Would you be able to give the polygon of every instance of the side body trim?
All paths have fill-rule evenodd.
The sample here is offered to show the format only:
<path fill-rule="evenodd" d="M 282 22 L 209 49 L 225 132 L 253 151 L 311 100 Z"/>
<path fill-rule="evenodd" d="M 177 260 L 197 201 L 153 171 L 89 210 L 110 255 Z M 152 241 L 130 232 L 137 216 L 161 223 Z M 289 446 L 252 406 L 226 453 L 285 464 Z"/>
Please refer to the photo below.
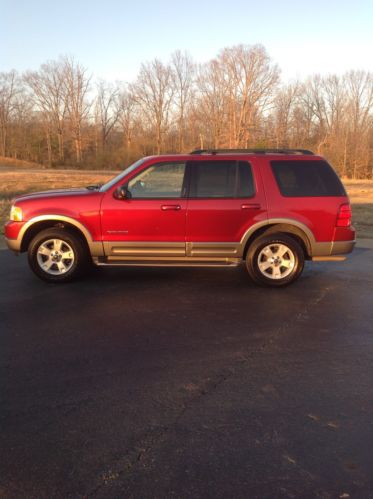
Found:
<path fill-rule="evenodd" d="M 304 233 L 305 242 L 310 251 L 310 257 L 319 259 L 350 253 L 355 245 L 355 241 L 338 241 L 316 242 L 312 232 L 307 226 L 296 220 L 284 218 L 272 218 L 257 223 L 249 228 L 239 242 L 148 242 L 144 241 L 134 242 L 94 241 L 90 232 L 82 223 L 72 218 L 61 215 L 48 214 L 35 217 L 26 222 L 19 233 L 17 239 L 6 239 L 7 244 L 10 249 L 16 252 L 20 252 L 22 240 L 27 230 L 37 222 L 46 221 L 66 222 L 80 230 L 86 239 L 92 256 L 97 263 L 108 264 L 124 264 L 149 265 L 159 263 L 163 265 L 171 264 L 186 265 L 194 263 L 201 265 L 210 263 L 223 264 L 237 263 L 243 256 L 245 247 L 251 236 L 259 229 L 271 225 L 287 225 L 296 227 Z M 99 262 L 98 257 L 106 257 L 104 262 Z"/>
<path fill-rule="evenodd" d="M 185 242 L 150 242 L 144 241 L 134 242 L 104 241 L 103 245 L 106 257 L 148 257 L 155 258 L 164 256 L 169 257 L 185 256 Z"/>
<path fill-rule="evenodd" d="M 170 257 L 205 258 L 211 259 L 218 258 L 243 258 L 245 247 L 251 236 L 259 229 L 272 225 L 277 225 L 294 227 L 297 231 L 296 233 L 302 237 L 311 257 L 314 256 L 330 256 L 332 249 L 332 242 L 316 242 L 312 232 L 306 225 L 294 219 L 282 218 L 272 218 L 258 222 L 251 226 L 244 234 L 239 242 L 190 242 L 182 243 L 137 241 L 139 242 L 128 242 L 108 241 L 103 243 L 106 257 L 121 256 L 127 259 L 130 257 L 147 257 L 155 259 L 162 256 Z"/>
<path fill-rule="evenodd" d="M 305 243 L 312 255 L 316 243 L 311 230 L 302 223 L 295 220 L 282 218 L 275 218 L 256 223 L 247 230 L 239 242 L 178 242 L 174 243 L 170 242 L 158 242 L 140 241 L 136 242 L 104 241 L 103 244 L 106 257 L 116 256 L 131 257 L 150 257 L 155 259 L 161 256 L 174 257 L 207 258 L 211 259 L 216 258 L 242 258 L 247 242 L 254 232 L 263 227 L 273 224 L 284 224 L 296 227 L 302 232 Z M 329 245 L 325 250 L 328 255 L 329 254 L 331 243 L 320 243 Z"/>
<path fill-rule="evenodd" d="M 186 253 L 188 257 L 231 257 L 240 258 L 240 247 L 239 243 L 230 242 L 224 243 L 226 242 L 186 242 Z"/>

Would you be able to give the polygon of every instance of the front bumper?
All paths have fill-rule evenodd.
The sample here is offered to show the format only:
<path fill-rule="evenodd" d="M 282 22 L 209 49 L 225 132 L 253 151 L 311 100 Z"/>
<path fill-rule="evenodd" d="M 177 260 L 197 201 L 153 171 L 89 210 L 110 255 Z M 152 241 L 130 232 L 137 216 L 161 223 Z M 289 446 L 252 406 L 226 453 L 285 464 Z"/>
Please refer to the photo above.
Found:
<path fill-rule="evenodd" d="M 17 253 L 21 252 L 20 251 L 20 241 L 16 239 L 5 238 L 5 241 L 9 249 Z"/>
<path fill-rule="evenodd" d="M 5 236 L 5 240 L 9 249 L 16 252 L 20 252 L 21 248 L 21 239 L 20 234 L 21 230 L 25 224 L 25 222 L 8 221 L 4 227 Z"/>

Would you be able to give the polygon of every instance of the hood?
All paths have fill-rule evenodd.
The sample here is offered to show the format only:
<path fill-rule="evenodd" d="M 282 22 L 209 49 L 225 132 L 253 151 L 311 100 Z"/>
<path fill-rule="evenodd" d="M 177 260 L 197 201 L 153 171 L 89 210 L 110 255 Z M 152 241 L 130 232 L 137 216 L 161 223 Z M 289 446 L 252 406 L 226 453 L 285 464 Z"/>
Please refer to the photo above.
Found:
<path fill-rule="evenodd" d="M 73 196 L 91 196 L 98 193 L 98 190 L 93 190 L 85 188 L 71 188 L 67 189 L 56 189 L 44 191 L 27 193 L 28 194 L 22 194 L 16 197 L 13 201 L 19 201 L 35 199 L 44 198 L 66 197 Z"/>

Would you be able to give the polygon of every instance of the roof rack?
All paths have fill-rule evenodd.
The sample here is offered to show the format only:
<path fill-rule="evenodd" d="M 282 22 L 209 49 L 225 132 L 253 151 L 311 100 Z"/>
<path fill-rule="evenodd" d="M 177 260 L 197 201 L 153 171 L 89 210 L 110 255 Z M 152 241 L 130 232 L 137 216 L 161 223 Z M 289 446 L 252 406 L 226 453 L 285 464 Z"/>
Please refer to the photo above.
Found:
<path fill-rule="evenodd" d="M 194 155 L 209 154 L 214 155 L 221 154 L 240 153 L 247 154 L 245 153 L 256 154 L 287 154 L 310 155 L 315 155 L 312 151 L 304 149 L 196 149 L 190 153 Z"/>

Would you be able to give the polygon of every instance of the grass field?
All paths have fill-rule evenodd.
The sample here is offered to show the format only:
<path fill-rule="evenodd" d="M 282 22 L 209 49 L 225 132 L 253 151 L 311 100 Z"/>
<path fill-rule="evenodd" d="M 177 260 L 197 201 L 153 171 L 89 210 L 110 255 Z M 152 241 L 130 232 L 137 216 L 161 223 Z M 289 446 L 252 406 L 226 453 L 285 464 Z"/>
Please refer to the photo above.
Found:
<path fill-rule="evenodd" d="M 3 225 L 8 217 L 11 201 L 16 196 L 25 193 L 51 189 L 87 186 L 92 184 L 103 183 L 114 176 L 117 172 L 63 170 L 53 170 L 25 169 L 19 170 L 5 166 L 0 169 L 0 221 L 1 227 L 0 232 L 3 233 Z M 353 221 L 358 233 L 358 237 L 363 238 L 373 238 L 373 181 L 345 180 L 344 183 L 347 189 L 352 203 L 353 213 Z"/>

